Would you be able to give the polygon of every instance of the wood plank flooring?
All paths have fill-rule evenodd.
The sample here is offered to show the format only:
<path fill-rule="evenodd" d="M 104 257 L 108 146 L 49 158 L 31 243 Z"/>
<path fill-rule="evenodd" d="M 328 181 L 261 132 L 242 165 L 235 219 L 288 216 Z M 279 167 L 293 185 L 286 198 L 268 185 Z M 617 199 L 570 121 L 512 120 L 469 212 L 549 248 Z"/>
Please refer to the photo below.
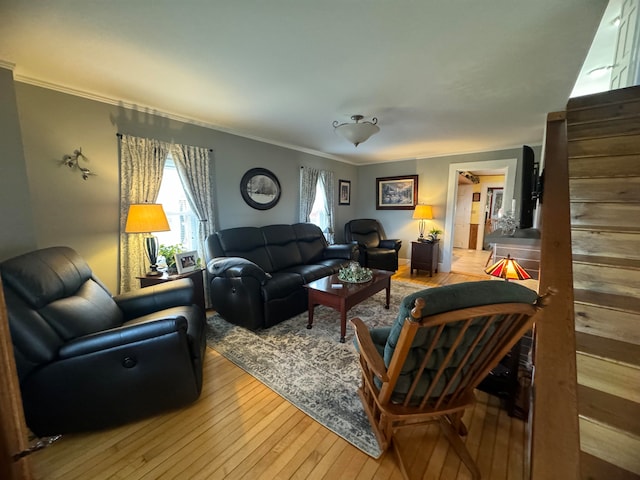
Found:
<path fill-rule="evenodd" d="M 320 479 L 401 479 L 402 475 L 391 452 L 376 460 L 368 456 L 302 412 L 213 350 L 207 349 L 204 371 L 205 382 L 200 400 L 187 408 L 102 432 L 64 436 L 59 442 L 31 457 L 35 478 L 39 480 L 106 479 Z M 478 391 L 478 403 L 464 415 L 469 432 L 466 442 L 485 479 L 521 480 L 525 478 L 525 448 L 527 427 L 524 422 L 510 417 L 500 408 L 498 399 Z M 401 446 L 410 460 L 408 468 L 412 478 L 447 479 L 466 479 L 471 477 L 436 426 L 401 432 Z M 481 276 L 452 273 L 436 274 L 432 277 L 409 274 L 408 265 L 403 265 L 393 278 L 433 286 L 476 280 Z"/>

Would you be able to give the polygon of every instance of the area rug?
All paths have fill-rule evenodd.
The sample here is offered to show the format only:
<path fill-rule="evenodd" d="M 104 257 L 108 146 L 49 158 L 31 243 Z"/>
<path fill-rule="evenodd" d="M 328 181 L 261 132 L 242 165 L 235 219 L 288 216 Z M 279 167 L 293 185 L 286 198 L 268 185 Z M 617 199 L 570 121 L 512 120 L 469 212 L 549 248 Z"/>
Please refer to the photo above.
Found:
<path fill-rule="evenodd" d="M 353 330 L 348 324 L 345 344 L 339 343 L 340 329 L 340 313 L 328 307 L 317 306 L 315 310 L 313 328 L 306 329 L 308 317 L 306 312 L 268 329 L 252 332 L 227 322 L 216 314 L 208 318 L 207 344 L 212 348 L 253 376 L 308 415 L 372 457 L 377 458 L 382 455 L 357 393 L 360 377 L 357 353 L 353 344 Z M 350 310 L 346 318 L 360 317 L 369 327 L 390 325 L 396 317 L 401 300 L 407 295 L 424 287 L 418 285 L 392 281 L 389 311 L 384 308 L 385 292 L 381 291 Z"/>

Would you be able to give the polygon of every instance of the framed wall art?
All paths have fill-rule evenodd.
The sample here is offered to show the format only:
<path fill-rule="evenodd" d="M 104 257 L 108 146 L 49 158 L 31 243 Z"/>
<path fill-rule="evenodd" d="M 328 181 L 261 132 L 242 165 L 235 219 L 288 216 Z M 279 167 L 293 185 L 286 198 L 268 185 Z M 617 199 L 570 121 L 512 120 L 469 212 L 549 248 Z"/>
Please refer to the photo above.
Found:
<path fill-rule="evenodd" d="M 351 189 L 351 181 L 341 179 L 339 182 L 339 205 L 350 205 Z"/>
<path fill-rule="evenodd" d="M 414 209 L 417 203 L 418 193 L 418 175 L 408 175 L 406 176 L 384 177 L 376 178 L 376 209 L 380 210 L 385 209 L 410 210 Z"/>
<path fill-rule="evenodd" d="M 240 184 L 240 189 L 242 197 L 250 207 L 260 210 L 266 210 L 272 208 L 278 203 L 281 193 L 281 189 L 280 184 L 276 176 L 270 171 L 264 168 L 253 168 L 246 172 L 242 178 Z"/>
<path fill-rule="evenodd" d="M 481 193 L 479 192 L 474 192 L 472 196 L 472 201 L 475 202 L 479 202 L 481 198 Z"/>
<path fill-rule="evenodd" d="M 175 254 L 177 272 L 180 274 L 186 273 L 194 271 L 197 267 L 197 251 L 189 251 Z"/>

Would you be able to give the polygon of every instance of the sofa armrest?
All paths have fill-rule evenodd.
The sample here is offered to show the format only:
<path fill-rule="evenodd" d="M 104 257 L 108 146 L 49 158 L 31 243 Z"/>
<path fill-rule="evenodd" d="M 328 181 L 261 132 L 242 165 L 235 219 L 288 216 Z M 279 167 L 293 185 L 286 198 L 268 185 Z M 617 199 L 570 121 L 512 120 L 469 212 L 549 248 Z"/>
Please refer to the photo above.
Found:
<path fill-rule="evenodd" d="M 187 320 L 183 317 L 177 317 L 168 319 L 155 320 L 143 323 L 120 327 L 84 336 L 73 340 L 62 346 L 58 353 L 60 359 L 75 357 L 101 351 L 120 346 L 151 339 L 178 332 L 182 329 L 186 334 L 187 326 Z"/>
<path fill-rule="evenodd" d="M 358 261 L 359 249 L 357 243 L 353 242 L 354 243 L 328 245 L 324 251 L 324 258 L 334 258 L 351 260 Z"/>
<path fill-rule="evenodd" d="M 248 260 L 241 257 L 217 257 L 210 260 L 207 265 L 207 270 L 212 277 L 224 277 L 228 278 L 237 277 L 252 277 L 259 281 L 262 286 L 271 278 L 270 274 L 266 272 L 256 264 Z"/>
<path fill-rule="evenodd" d="M 193 281 L 188 278 L 184 278 L 162 283 L 121 294 L 113 297 L 115 302 L 122 311 L 127 320 L 149 314 L 161 310 L 178 306 L 184 306 L 193 304 L 194 300 L 194 288 Z"/>
<path fill-rule="evenodd" d="M 401 248 L 402 242 L 400 239 L 382 239 L 381 241 L 380 239 L 379 247 L 383 248 L 387 248 L 394 249 L 397 251 Z"/>

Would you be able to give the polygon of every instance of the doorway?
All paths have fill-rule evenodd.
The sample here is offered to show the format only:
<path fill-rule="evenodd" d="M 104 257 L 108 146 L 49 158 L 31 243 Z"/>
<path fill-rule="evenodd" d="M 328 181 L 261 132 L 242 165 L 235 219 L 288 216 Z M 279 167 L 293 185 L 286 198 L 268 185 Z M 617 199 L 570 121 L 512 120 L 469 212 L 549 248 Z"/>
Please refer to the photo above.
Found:
<path fill-rule="evenodd" d="M 505 175 L 503 197 L 504 201 L 514 198 L 517 166 L 518 162 L 517 158 L 510 159 L 450 164 L 448 184 L 444 234 L 441 242 L 442 250 L 442 261 L 439 271 L 444 272 L 450 272 L 452 259 L 454 235 L 454 226 L 458 185 L 459 172 L 485 170 L 494 170 L 499 171 Z M 486 205 L 486 191 L 484 191 L 481 200 L 481 205 Z M 480 235 L 484 240 L 484 229 L 478 229 Z M 483 246 L 481 242 L 476 245 Z"/>

